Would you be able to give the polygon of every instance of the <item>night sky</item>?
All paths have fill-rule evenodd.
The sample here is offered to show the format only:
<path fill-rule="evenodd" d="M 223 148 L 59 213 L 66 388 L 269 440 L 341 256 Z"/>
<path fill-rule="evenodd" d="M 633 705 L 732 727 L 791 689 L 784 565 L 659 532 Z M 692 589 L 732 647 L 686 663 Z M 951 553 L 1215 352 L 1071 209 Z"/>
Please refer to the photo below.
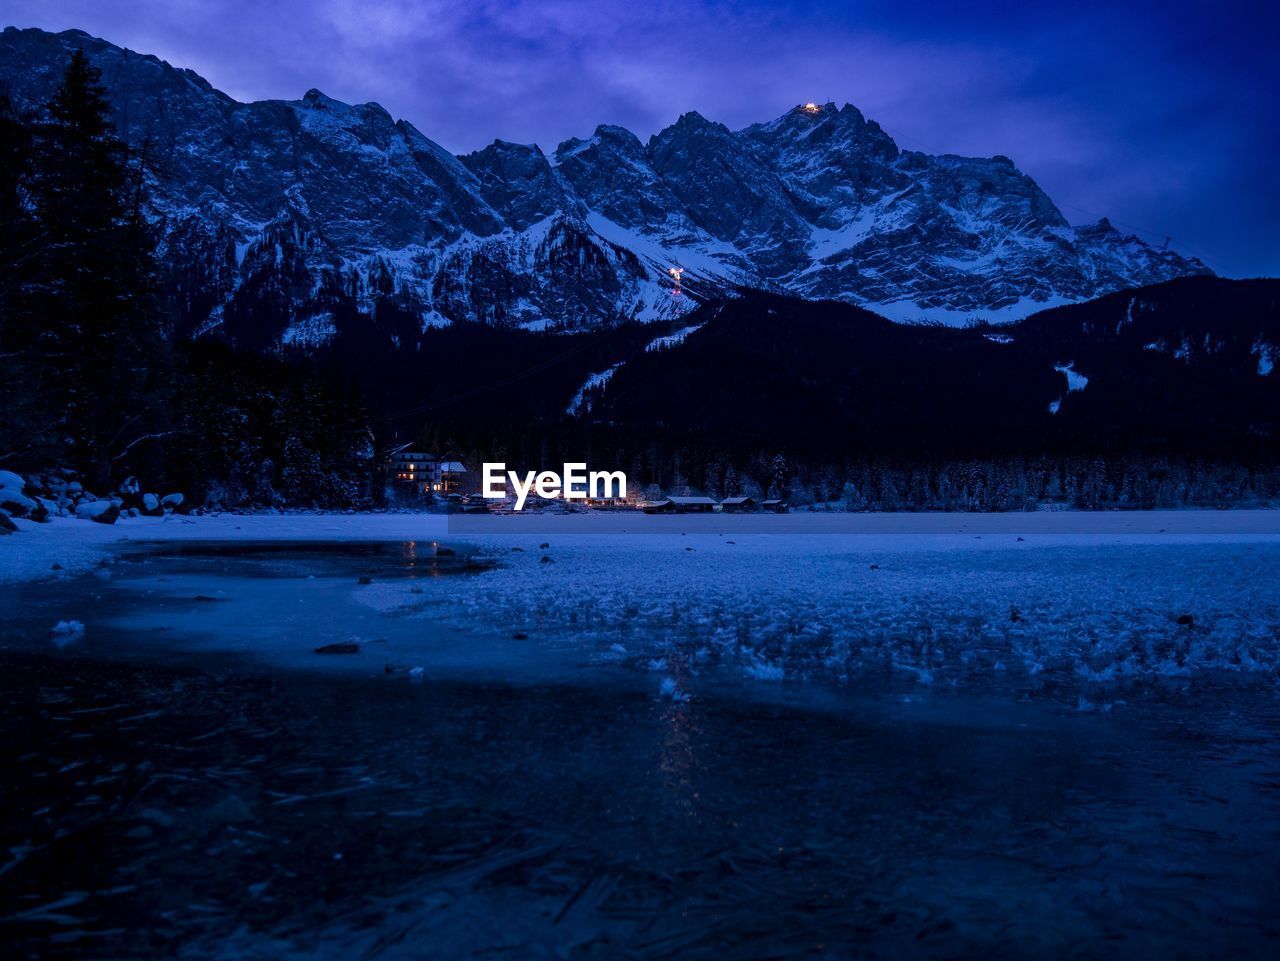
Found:
<path fill-rule="evenodd" d="M 346 102 L 377 101 L 453 151 L 467 152 L 498 137 L 553 148 L 565 138 L 588 135 L 599 122 L 623 124 L 644 138 L 690 109 L 735 128 L 775 117 L 802 100 L 851 102 L 877 121 L 905 148 L 985 156 L 1004 153 L 1040 182 L 1074 224 L 1108 215 L 1117 226 L 1160 244 L 1170 234 L 1173 246 L 1228 276 L 1280 275 L 1280 14 L 1273 2 L 1072 2 L 1068 4 L 917 2 L 812 3 L 746 2 L 533 2 L 421 0 L 282 0 L 268 4 L 214 0 L 4 0 L 5 25 L 76 28 L 196 71 L 237 99 L 298 98 L 311 86 Z"/>

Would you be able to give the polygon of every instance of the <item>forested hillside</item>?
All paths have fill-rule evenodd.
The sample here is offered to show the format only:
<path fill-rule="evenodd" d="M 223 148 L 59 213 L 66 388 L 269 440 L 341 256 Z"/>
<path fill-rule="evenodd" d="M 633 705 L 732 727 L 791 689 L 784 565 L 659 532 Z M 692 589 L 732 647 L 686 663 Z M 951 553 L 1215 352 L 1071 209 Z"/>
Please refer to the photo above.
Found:
<path fill-rule="evenodd" d="M 156 224 L 145 217 L 149 154 L 126 148 L 111 123 L 109 99 L 97 69 L 79 52 L 71 58 L 53 100 L 37 109 L 24 109 L 0 92 L 0 436 L 0 468 L 28 473 L 66 468 L 103 493 L 127 475 L 141 476 L 155 488 L 178 488 L 232 503 L 354 505 L 369 503 L 373 490 L 373 439 L 356 392 L 312 366 L 295 366 L 174 339 L 173 279 L 162 276 L 156 250 Z"/>

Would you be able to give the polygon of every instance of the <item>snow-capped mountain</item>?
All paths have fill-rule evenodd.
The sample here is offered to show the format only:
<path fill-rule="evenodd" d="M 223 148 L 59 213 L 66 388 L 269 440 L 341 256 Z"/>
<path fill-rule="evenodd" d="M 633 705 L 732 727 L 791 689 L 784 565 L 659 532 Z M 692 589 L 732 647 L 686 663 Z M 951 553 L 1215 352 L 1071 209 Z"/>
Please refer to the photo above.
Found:
<path fill-rule="evenodd" d="M 965 158 L 904 151 L 853 106 L 802 105 L 772 122 L 734 131 L 690 112 L 645 143 L 620 126 L 599 126 L 590 138 L 566 141 L 549 155 L 536 146 L 499 142 L 457 158 L 376 104 L 348 105 L 312 89 L 299 101 L 236 102 L 194 73 L 74 31 L 57 34 L 8 27 L 0 37 L 0 75 L 18 100 L 43 101 L 52 93 L 70 51 L 81 46 L 102 71 L 123 137 L 147 155 L 163 250 L 188 329 L 260 348 L 323 345 L 344 325 L 360 324 L 408 349 L 426 328 L 461 321 L 562 330 L 677 316 L 711 293 L 741 285 L 863 305 L 899 320 L 1015 319 L 1041 308 L 1208 270 L 1199 262 L 1120 234 L 1107 222 L 1073 228 L 1042 190 L 1006 158 Z"/>

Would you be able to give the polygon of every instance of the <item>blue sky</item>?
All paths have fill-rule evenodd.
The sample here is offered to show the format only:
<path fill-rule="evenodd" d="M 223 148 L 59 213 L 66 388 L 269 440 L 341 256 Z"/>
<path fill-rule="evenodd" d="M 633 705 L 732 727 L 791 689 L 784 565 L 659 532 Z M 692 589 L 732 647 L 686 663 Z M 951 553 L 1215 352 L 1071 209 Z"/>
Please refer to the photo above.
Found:
<path fill-rule="evenodd" d="M 1195 255 L 1226 276 L 1280 275 L 1280 15 L 1274 2 L 1137 2 L 1007 3 L 633 2 L 370 0 L 283 0 L 271 4 L 205 0 L 5 0 L 4 23 L 53 29 L 77 28 L 195 70 L 237 99 L 298 98 L 311 86 L 346 102 L 377 101 L 450 149 L 465 153 L 499 137 L 552 148 L 564 138 L 586 135 L 600 122 L 623 124 L 645 138 L 691 108 L 735 128 L 774 117 L 803 100 L 851 102 L 877 121 L 905 148 L 978 155 L 1006 154 L 1041 183 L 1073 223 L 1110 216 L 1115 225 Z"/>

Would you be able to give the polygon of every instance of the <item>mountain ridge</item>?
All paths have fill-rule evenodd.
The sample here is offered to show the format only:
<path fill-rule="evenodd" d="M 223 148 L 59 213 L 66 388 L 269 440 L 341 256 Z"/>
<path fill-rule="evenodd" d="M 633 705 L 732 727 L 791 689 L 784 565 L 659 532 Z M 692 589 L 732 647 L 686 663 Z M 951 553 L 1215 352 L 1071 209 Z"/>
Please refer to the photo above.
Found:
<path fill-rule="evenodd" d="M 816 454 L 836 449 L 960 458 L 982 454 L 1010 455 L 1043 452 L 1194 452 L 1207 457 L 1226 452 L 1275 455 L 1280 406 L 1280 281 L 1190 277 L 1115 293 L 1084 303 L 1044 310 L 1014 323 L 960 328 L 898 324 L 853 305 L 756 292 L 690 313 L 685 330 L 632 355 L 604 357 L 604 367 L 586 377 L 569 413 L 582 425 L 665 437 L 674 444 L 684 436 L 765 449 L 783 442 Z"/>
<path fill-rule="evenodd" d="M 81 46 L 102 71 L 123 137 L 163 158 L 149 176 L 166 264 L 184 287 L 184 329 L 266 349 L 313 349 L 352 324 L 415 351 L 422 331 L 445 323 L 470 322 L 553 330 L 589 329 L 626 320 L 671 319 L 729 288 L 746 287 L 861 305 L 897 320 L 1015 319 L 1039 309 L 1208 270 L 1203 264 L 1120 234 L 1107 222 L 1073 228 L 1041 188 L 1006 157 L 968 158 L 904 150 L 853 105 L 802 105 L 773 120 L 734 131 L 691 110 L 645 142 L 623 127 L 601 123 L 589 138 L 565 140 L 553 151 L 501 141 L 457 157 L 375 103 L 349 105 L 311 89 L 300 100 L 239 103 L 193 72 L 74 31 L 58 34 L 9 27 L 0 36 L 0 73 L 20 99 L 47 100 L 69 52 Z"/>

